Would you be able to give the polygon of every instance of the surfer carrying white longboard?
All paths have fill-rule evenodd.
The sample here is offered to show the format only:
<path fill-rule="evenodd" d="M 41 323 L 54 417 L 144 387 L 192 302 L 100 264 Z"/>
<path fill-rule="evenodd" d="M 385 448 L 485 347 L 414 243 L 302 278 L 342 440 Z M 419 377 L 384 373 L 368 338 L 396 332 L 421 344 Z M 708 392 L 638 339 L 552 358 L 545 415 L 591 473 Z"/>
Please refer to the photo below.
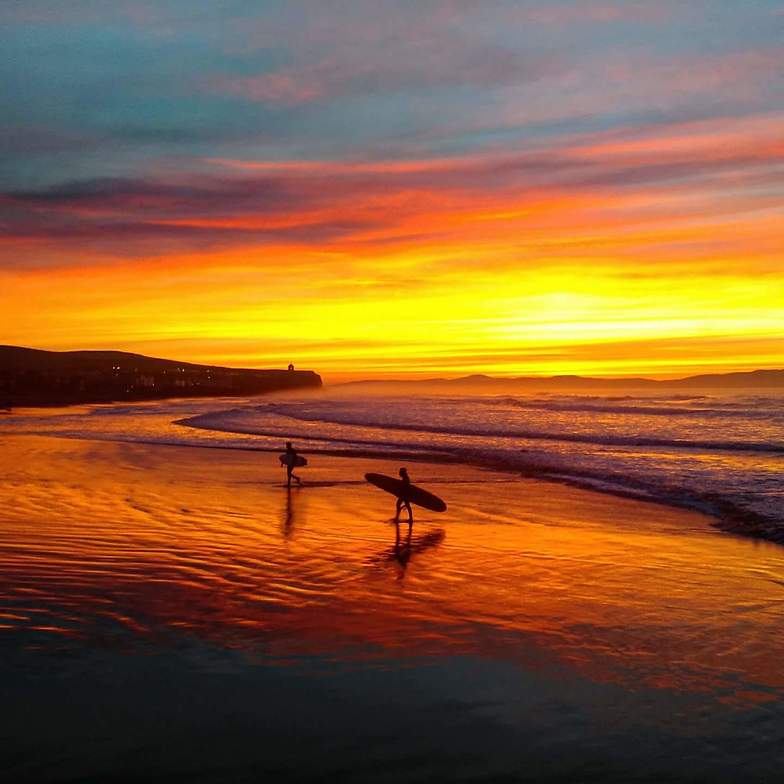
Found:
<path fill-rule="evenodd" d="M 294 479 L 300 486 L 301 480 L 293 471 L 295 467 L 307 465 L 307 460 L 303 457 L 299 455 L 292 445 L 292 442 L 286 442 L 285 451 L 279 457 L 281 464 L 285 466 L 287 470 L 287 487 L 291 488 L 291 480 Z"/>

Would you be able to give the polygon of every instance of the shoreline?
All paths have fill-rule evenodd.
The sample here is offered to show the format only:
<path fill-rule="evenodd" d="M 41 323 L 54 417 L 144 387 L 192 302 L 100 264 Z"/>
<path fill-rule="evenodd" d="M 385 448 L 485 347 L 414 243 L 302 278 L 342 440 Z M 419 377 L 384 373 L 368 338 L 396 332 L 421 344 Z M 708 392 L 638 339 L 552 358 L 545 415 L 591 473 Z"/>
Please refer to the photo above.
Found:
<path fill-rule="evenodd" d="M 567 444 L 559 443 L 562 428 L 555 427 L 550 443 L 533 444 L 515 438 L 516 428 L 500 449 L 473 435 L 473 427 L 456 435 L 444 434 L 427 437 L 427 433 L 409 436 L 407 426 L 365 431 L 349 417 L 345 428 L 327 417 L 325 426 L 314 426 L 306 419 L 286 419 L 288 394 L 252 397 L 171 398 L 165 401 L 152 400 L 120 404 L 88 404 L 59 408 L 27 408 L 1 417 L 4 433 L 25 432 L 98 440 L 196 446 L 277 452 L 285 440 L 293 439 L 304 453 L 417 462 L 430 461 L 471 466 L 588 490 L 612 497 L 636 499 L 711 516 L 718 531 L 784 546 L 784 520 L 773 493 L 779 484 L 774 474 L 780 462 L 780 455 L 762 455 L 759 469 L 740 449 L 727 453 L 681 448 L 679 440 L 667 441 L 671 447 L 658 451 L 670 461 L 656 460 L 656 449 L 605 446 L 601 440 L 589 449 L 573 449 L 570 442 L 586 438 L 566 437 Z M 702 459 L 715 461 L 720 470 L 706 472 L 707 483 L 701 479 Z M 257 424 L 252 412 L 281 411 L 268 421 L 263 415 Z M 720 483 L 723 461 L 727 461 L 729 485 Z M 386 432 L 399 429 L 406 433 Z"/>
<path fill-rule="evenodd" d="M 473 450 L 461 448 L 449 449 L 435 448 L 423 456 L 421 450 L 403 447 L 395 452 L 403 459 L 412 460 L 433 459 L 434 452 L 442 462 L 456 462 L 576 487 L 617 497 L 637 499 L 661 504 L 667 507 L 699 512 L 715 518 L 717 529 L 728 533 L 784 545 L 784 521 L 772 515 L 745 506 L 704 489 L 700 491 L 684 486 L 666 486 L 630 476 L 601 476 L 587 467 L 576 468 L 561 465 L 551 468 L 525 458 L 525 449 L 520 450 L 518 458 L 506 457 L 495 458 L 485 455 L 477 456 Z M 234 427 L 224 422 L 218 427 L 201 423 L 201 415 L 177 420 L 173 423 L 199 431 L 216 434 L 230 434 L 236 437 L 274 437 L 271 433 L 243 426 Z M 369 441 L 363 442 L 354 437 L 331 436 L 327 438 L 311 435 L 304 431 L 291 433 L 288 437 L 296 440 L 328 443 L 367 444 L 368 451 L 361 448 L 344 451 L 328 449 L 322 450 L 325 454 L 373 456 L 376 443 L 381 448 L 384 442 Z M 420 427 L 392 426 L 390 430 L 421 432 Z M 547 436 L 555 441 L 561 440 L 583 442 L 585 438 L 565 438 L 559 436 Z M 697 443 L 670 443 L 675 448 L 693 448 Z M 636 446 L 647 446 L 647 440 L 629 439 Z M 433 433 L 449 435 L 451 431 L 440 428 Z M 729 451 L 740 454 L 745 451 L 737 447 Z M 393 454 L 379 448 L 377 455 Z M 714 444 L 699 443 L 703 446 L 715 448 Z M 464 435 L 462 429 L 454 434 Z M 690 455 L 684 454 L 683 459 L 688 460 Z"/>
<path fill-rule="evenodd" d="M 611 487 L 596 485 L 602 481 L 589 477 L 551 474 L 526 470 L 510 466 L 502 461 L 474 461 L 446 452 L 416 452 L 403 449 L 374 450 L 370 448 L 345 450 L 337 449 L 302 450 L 305 454 L 348 459 L 395 460 L 471 467 L 480 471 L 500 472 L 520 479 L 544 482 L 559 486 L 571 487 L 611 498 L 622 498 L 703 515 L 711 519 L 711 526 L 723 533 L 748 539 L 784 546 L 784 530 L 774 520 L 746 510 L 742 510 L 720 499 L 711 500 L 695 497 L 686 499 L 657 497 L 645 488 L 636 489 L 619 485 Z M 176 447 L 276 454 L 281 451 L 279 447 L 198 443 L 181 443 L 163 440 L 157 441 L 118 436 L 103 437 L 50 434 L 36 436 L 109 443 L 137 444 L 161 447 Z M 189 423 L 185 420 L 172 420 L 171 424 L 179 425 L 210 433 L 252 437 L 256 434 L 235 430 L 216 430 Z M 7 437 L 26 434 L 8 433 Z M 310 436 L 308 440 L 320 440 Z M 356 441 L 347 439 L 351 444 Z"/>

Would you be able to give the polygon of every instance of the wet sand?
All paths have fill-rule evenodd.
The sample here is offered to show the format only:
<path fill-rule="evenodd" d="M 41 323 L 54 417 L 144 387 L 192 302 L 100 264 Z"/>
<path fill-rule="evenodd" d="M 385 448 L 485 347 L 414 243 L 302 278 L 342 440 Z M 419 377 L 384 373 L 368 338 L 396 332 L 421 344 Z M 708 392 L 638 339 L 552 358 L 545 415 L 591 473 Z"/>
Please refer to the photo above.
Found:
<path fill-rule="evenodd" d="M 397 461 L 317 457 L 301 472 L 306 484 L 287 492 L 274 453 L 11 436 L 0 451 L 0 682 L 4 699 L 0 765 L 16 781 L 254 781 L 269 775 L 288 780 L 403 780 L 684 781 L 765 780 L 784 763 L 784 548 L 720 533 L 704 515 L 464 466 L 412 462 L 411 478 L 446 499 L 450 509 L 441 515 L 419 510 L 412 534 L 389 523 L 395 500 L 362 481 L 365 471 L 395 474 Z"/>

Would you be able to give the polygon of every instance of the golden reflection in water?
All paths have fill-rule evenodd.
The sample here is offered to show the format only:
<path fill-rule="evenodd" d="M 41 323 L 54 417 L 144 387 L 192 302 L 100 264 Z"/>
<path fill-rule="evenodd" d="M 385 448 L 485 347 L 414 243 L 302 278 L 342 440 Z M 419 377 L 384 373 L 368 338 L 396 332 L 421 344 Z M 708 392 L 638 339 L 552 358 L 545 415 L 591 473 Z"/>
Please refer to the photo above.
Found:
<path fill-rule="evenodd" d="M 1 455 L 0 645 L 32 648 L 85 645 L 162 646 L 185 636 L 283 661 L 313 653 L 344 660 L 472 653 L 544 670 L 568 667 L 598 682 L 715 693 L 718 699 L 744 703 L 780 698 L 784 680 L 779 663 L 784 659 L 784 549 L 719 533 L 700 515 L 459 466 L 412 464 L 412 476 L 448 500 L 450 510 L 442 516 L 419 510 L 412 533 L 390 524 L 395 500 L 361 481 L 366 470 L 394 473 L 397 463 L 318 457 L 303 472 L 304 486 L 287 491 L 275 455 L 212 449 L 132 445 L 19 436 L 6 439 Z"/>

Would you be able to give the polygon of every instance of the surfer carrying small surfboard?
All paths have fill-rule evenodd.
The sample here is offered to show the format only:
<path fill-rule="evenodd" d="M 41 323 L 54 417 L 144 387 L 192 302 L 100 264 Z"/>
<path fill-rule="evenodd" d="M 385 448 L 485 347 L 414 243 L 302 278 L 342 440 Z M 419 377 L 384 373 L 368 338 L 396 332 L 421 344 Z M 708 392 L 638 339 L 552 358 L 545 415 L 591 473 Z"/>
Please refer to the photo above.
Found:
<path fill-rule="evenodd" d="M 298 485 L 301 484 L 301 479 L 293 473 L 294 466 L 303 464 L 297 452 L 293 447 L 292 442 L 286 442 L 285 451 L 281 456 L 281 463 L 285 465 L 287 470 L 287 487 L 291 488 L 291 480 L 294 479 Z"/>

